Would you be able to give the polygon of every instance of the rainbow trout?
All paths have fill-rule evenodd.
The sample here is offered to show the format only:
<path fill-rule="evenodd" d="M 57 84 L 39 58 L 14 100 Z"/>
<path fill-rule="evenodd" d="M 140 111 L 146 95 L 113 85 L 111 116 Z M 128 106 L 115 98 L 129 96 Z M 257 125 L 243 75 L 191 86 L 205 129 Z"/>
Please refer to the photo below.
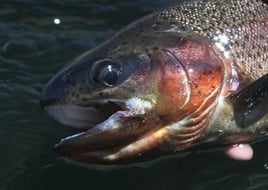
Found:
<path fill-rule="evenodd" d="M 41 104 L 48 113 L 63 124 L 79 128 L 80 133 L 63 139 L 55 146 L 56 152 L 65 157 L 75 160 L 88 163 L 113 164 L 140 162 L 154 159 L 160 156 L 175 153 L 204 145 L 218 146 L 249 142 L 268 136 L 268 5 L 262 0 L 199 0 L 185 2 L 150 15 L 131 24 L 115 35 L 112 39 L 79 57 L 55 76 L 46 86 L 42 95 Z"/>

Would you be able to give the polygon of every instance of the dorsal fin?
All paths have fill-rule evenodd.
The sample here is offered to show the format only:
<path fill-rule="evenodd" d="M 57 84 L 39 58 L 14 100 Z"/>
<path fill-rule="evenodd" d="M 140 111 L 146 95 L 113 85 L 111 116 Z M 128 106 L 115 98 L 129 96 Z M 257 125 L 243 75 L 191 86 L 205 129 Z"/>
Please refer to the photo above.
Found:
<path fill-rule="evenodd" d="M 233 105 L 234 110 L 235 120 L 238 126 L 245 128 L 255 123 L 256 122 L 265 115 L 268 111 L 268 74 L 266 74 L 236 94 L 230 95 L 229 99 Z"/>

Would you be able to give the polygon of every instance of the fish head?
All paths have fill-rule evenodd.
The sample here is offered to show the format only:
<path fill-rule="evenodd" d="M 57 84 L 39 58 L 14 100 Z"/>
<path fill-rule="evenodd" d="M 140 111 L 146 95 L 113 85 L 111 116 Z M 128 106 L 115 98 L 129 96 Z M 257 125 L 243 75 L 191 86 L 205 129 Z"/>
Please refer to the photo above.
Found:
<path fill-rule="evenodd" d="M 81 133 L 65 138 L 55 146 L 56 151 L 61 155 L 71 159 L 89 163 L 113 164 L 120 163 L 127 163 L 151 159 L 164 152 L 177 150 L 180 143 L 173 143 L 174 134 L 172 125 L 179 122 L 187 124 L 186 118 L 192 113 L 199 115 L 203 108 L 201 104 L 207 107 L 212 100 L 208 98 L 212 92 L 214 98 L 217 94 L 222 78 L 222 68 L 219 60 L 207 44 L 185 31 L 178 34 L 178 30 L 174 30 L 169 24 L 157 23 L 152 19 L 147 18 L 132 24 L 107 42 L 81 56 L 60 72 L 46 85 L 42 94 L 41 103 L 45 110 L 53 117 L 62 123 L 80 129 Z M 188 143 L 197 136 L 193 134 L 188 137 Z M 181 141 L 185 141 L 186 136 Z M 207 102 L 203 103 L 204 98 Z"/>
<path fill-rule="evenodd" d="M 104 119 L 108 117 L 114 112 L 127 109 L 126 101 L 134 97 L 147 96 L 149 90 L 142 83 L 146 78 L 142 76 L 149 69 L 149 63 L 146 57 L 139 57 L 134 55 L 127 58 L 122 57 L 116 58 L 111 58 L 104 55 L 100 58 L 92 58 L 87 55 L 76 61 L 49 81 L 44 90 L 42 96 L 41 104 L 50 115 L 58 120 L 62 123 L 77 128 L 90 128 L 94 126 Z"/>

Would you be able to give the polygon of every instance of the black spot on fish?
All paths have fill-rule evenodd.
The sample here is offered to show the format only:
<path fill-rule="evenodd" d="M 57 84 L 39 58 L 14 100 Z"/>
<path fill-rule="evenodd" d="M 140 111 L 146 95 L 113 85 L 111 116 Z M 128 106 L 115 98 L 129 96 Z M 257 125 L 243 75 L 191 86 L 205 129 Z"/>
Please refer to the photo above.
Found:
<path fill-rule="evenodd" d="M 246 36 L 245 34 L 245 38 L 244 36 L 245 40 L 250 40 L 250 36 L 247 34 Z"/>
<path fill-rule="evenodd" d="M 134 92 L 135 94 L 136 89 L 135 88 L 131 88 L 130 87 L 129 92 L 133 94 Z"/>
<path fill-rule="evenodd" d="M 240 54 L 236 54 L 236 56 L 239 60 L 241 58 Z"/>
<path fill-rule="evenodd" d="M 158 51 L 159 49 L 159 47 L 153 47 L 153 51 Z"/>
<path fill-rule="evenodd" d="M 77 93 L 76 95 L 76 92 L 71 92 L 71 97 L 76 97 Z"/>
<path fill-rule="evenodd" d="M 187 30 L 186 26 L 180 26 L 180 30 L 185 31 Z"/>
<path fill-rule="evenodd" d="M 144 29 L 140 29 L 139 32 L 142 33 L 144 32 Z"/>
<path fill-rule="evenodd" d="M 148 36 L 144 35 L 146 36 L 142 36 L 142 39 L 146 39 L 150 37 Z"/>

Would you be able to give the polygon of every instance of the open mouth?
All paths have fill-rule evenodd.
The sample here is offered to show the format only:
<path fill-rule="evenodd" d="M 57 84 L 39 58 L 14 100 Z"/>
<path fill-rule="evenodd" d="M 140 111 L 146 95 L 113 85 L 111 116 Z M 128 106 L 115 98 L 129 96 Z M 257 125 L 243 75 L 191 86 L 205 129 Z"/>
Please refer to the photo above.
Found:
<path fill-rule="evenodd" d="M 109 155 L 113 155 L 115 153 L 139 139 L 147 132 L 150 130 L 150 127 L 144 127 L 145 111 L 146 104 L 141 105 L 138 99 L 132 99 L 127 101 L 111 99 L 90 101 L 87 106 L 73 105 L 59 105 L 48 102 L 41 102 L 41 104 L 48 113 L 50 115 L 63 124 L 77 128 L 83 132 L 62 139 L 55 147 L 56 152 L 61 155 L 75 160 L 92 163 L 108 163 L 115 160 L 110 160 Z"/>

